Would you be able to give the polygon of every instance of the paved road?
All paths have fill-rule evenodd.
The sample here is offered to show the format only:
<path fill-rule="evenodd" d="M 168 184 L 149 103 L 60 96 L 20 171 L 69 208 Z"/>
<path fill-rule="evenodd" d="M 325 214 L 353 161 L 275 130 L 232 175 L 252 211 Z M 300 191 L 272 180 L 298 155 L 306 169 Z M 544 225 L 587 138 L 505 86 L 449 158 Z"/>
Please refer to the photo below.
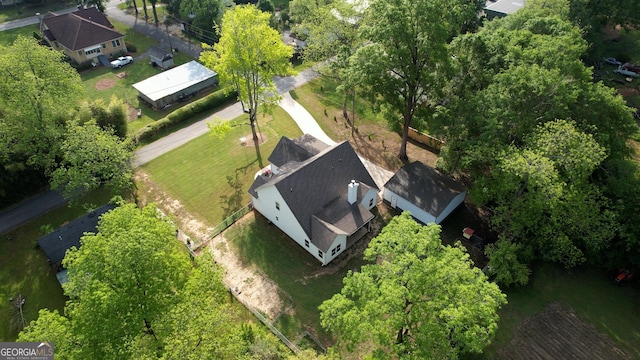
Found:
<path fill-rule="evenodd" d="M 0 31 L 3 31 L 22 27 L 30 25 L 39 24 L 39 19 L 34 13 L 34 16 L 24 18 L 0 23 Z M 53 11 L 57 14 L 63 14 L 72 12 L 78 9 L 75 7 L 66 9 Z M 43 16 L 46 13 L 42 13 Z"/>

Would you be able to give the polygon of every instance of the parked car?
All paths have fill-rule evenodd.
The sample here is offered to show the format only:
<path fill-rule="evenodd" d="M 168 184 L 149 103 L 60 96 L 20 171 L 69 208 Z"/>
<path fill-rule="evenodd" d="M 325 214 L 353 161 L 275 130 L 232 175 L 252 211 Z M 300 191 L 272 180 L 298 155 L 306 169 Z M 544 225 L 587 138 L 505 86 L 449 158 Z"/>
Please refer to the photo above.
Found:
<path fill-rule="evenodd" d="M 608 57 L 603 59 L 604 62 L 611 65 L 618 66 L 622 65 L 622 63 L 615 58 L 613 57 Z"/>
<path fill-rule="evenodd" d="M 627 63 L 629 62 L 622 64 L 621 68 L 625 70 L 631 71 L 636 73 L 640 73 L 640 66 L 632 63 Z"/>
<path fill-rule="evenodd" d="M 614 278 L 614 282 L 617 284 L 621 284 L 630 280 L 634 277 L 634 274 L 628 270 L 624 269 L 620 269 L 622 270 L 619 270 Z"/>
<path fill-rule="evenodd" d="M 624 76 L 637 78 L 640 77 L 640 75 L 637 73 L 632 71 L 626 70 L 622 68 L 617 68 L 619 69 L 614 70 L 614 72 Z"/>
<path fill-rule="evenodd" d="M 120 68 L 133 62 L 133 58 L 130 56 L 122 56 L 124 57 L 119 57 L 110 63 L 112 68 Z"/>

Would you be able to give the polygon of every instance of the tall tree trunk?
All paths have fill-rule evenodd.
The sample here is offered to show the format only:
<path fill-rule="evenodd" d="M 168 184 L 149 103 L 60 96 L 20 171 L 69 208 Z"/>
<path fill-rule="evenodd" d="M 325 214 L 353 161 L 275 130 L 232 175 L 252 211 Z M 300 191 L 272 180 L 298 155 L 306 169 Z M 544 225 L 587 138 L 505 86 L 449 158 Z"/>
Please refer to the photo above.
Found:
<path fill-rule="evenodd" d="M 152 9 L 154 17 L 155 25 L 157 27 L 159 23 L 158 17 L 156 9 L 156 6 L 157 0 L 151 0 Z"/>
<path fill-rule="evenodd" d="M 143 9 L 145 16 L 145 23 L 149 18 L 147 10 L 147 7 L 146 0 L 142 0 L 143 4 Z"/>
<path fill-rule="evenodd" d="M 404 117 L 404 121 L 402 131 L 402 138 L 400 150 L 398 156 L 398 158 L 404 162 L 408 161 L 407 150 L 408 132 L 411 122 L 411 115 L 409 114 L 405 114 Z"/>
<path fill-rule="evenodd" d="M 347 109 L 348 99 L 348 92 L 349 91 L 345 90 L 344 95 L 342 107 L 343 118 L 347 120 L 348 122 L 349 118 Z"/>
<path fill-rule="evenodd" d="M 132 0 L 133 5 L 135 13 L 136 18 L 138 17 L 139 13 L 137 6 L 136 0 Z"/>

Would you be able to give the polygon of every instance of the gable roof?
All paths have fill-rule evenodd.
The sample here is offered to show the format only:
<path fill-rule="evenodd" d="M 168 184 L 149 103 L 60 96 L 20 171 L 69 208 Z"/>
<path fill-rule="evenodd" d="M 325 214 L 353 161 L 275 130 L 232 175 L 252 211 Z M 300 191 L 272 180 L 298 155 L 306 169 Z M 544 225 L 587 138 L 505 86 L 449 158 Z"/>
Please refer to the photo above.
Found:
<path fill-rule="evenodd" d="M 451 178 L 420 162 L 417 161 L 403 167 L 385 184 L 385 188 L 410 201 L 415 205 L 424 210 L 435 217 L 439 216 L 456 196 L 467 190 L 464 186 Z"/>
<path fill-rule="evenodd" d="M 58 15 L 50 11 L 44 16 L 42 21 L 48 29 L 43 32 L 46 37 L 51 41 L 56 41 L 67 48 L 75 51 L 100 44 L 123 37 L 124 35 L 112 29 L 113 25 L 109 21 L 104 14 L 99 12 L 94 6 L 86 9 L 82 9 L 66 14 Z"/>
<path fill-rule="evenodd" d="M 281 140 L 283 148 L 289 146 L 294 152 L 292 160 L 279 167 L 280 173 L 272 175 L 268 180 L 261 176 L 257 177 L 249 192 L 256 197 L 261 187 L 270 186 L 275 186 L 305 232 L 313 243 L 321 249 L 326 250 L 319 238 L 313 238 L 312 223 L 321 220 L 323 224 L 328 224 L 339 231 L 349 234 L 358 229 L 363 218 L 369 220 L 373 217 L 368 210 L 360 207 L 358 202 L 352 205 L 347 203 L 347 188 L 352 179 L 360 183 L 359 192 L 359 199 L 369 189 L 378 189 L 373 179 L 352 147 L 347 141 L 325 148 L 309 158 L 305 159 L 301 155 L 304 151 L 298 147 L 305 147 L 308 152 L 317 151 L 324 144 L 310 135 L 306 135 L 293 141 Z M 276 154 L 275 158 L 281 159 L 281 155 Z"/>
<path fill-rule="evenodd" d="M 194 85 L 211 78 L 217 76 L 216 72 L 202 65 L 193 59 L 189 62 L 158 74 L 141 81 L 132 85 L 137 90 L 153 101 L 156 101 L 170 95 L 175 94 Z"/>
<path fill-rule="evenodd" d="M 154 45 L 153 45 L 148 48 L 148 53 L 150 57 L 160 59 L 161 61 L 165 61 L 173 58 L 173 56 L 170 52 L 163 49 Z"/>
<path fill-rule="evenodd" d="M 115 205 L 107 204 L 83 216 L 64 225 L 50 233 L 42 237 L 37 240 L 38 244 L 49 259 L 52 264 L 56 264 L 62 261 L 65 255 L 67 250 L 74 246 L 80 248 L 80 238 L 87 232 L 96 232 L 98 222 L 101 215 L 115 208 Z"/>
<path fill-rule="evenodd" d="M 302 162 L 308 159 L 329 147 L 330 146 L 309 134 L 306 134 L 295 139 L 291 139 L 284 137 L 283 135 L 267 160 L 272 164 L 280 167 L 292 161 Z"/>

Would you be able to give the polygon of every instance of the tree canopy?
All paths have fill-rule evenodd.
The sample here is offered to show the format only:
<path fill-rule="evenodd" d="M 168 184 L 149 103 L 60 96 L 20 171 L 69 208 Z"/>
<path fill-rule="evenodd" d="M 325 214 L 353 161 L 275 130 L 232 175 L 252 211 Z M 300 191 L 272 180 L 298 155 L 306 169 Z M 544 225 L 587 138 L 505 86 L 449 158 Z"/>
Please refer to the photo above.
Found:
<path fill-rule="evenodd" d="M 498 317 L 497 310 L 506 303 L 506 297 L 494 283 L 489 282 L 480 269 L 474 267 L 466 251 L 460 246 L 442 246 L 439 235 L 440 227 L 434 224 L 423 226 L 414 221 L 407 211 L 401 215 L 394 217 L 378 236 L 372 240 L 365 252 L 365 259 L 372 263 L 363 266 L 359 272 L 349 272 L 343 281 L 344 285 L 340 293 L 335 295 L 320 306 L 322 327 L 338 335 L 338 343 L 353 349 L 356 345 L 379 358 L 405 358 L 438 359 L 453 358 L 466 353 L 480 353 L 493 337 L 497 328 Z"/>
<path fill-rule="evenodd" d="M 369 44 L 358 49 L 353 58 L 355 64 L 352 68 L 357 71 L 359 82 L 372 99 L 381 101 L 389 110 L 389 121 L 401 125 L 402 139 L 398 157 L 406 161 L 406 145 L 410 126 L 421 127 L 420 122 L 425 123 L 433 107 L 442 100 L 441 90 L 448 76 L 450 56 L 447 49 L 447 44 L 453 36 L 461 30 L 464 25 L 474 21 L 485 2 L 460 0 L 451 1 L 437 0 L 375 0 L 370 2 L 362 18 L 361 37 Z"/>
<path fill-rule="evenodd" d="M 292 74 L 293 70 L 289 61 L 293 53 L 293 49 L 283 43 L 278 32 L 269 26 L 270 14 L 262 12 L 252 5 L 242 5 L 226 12 L 219 30 L 220 41 L 212 47 L 205 47 L 205 51 L 201 55 L 202 62 L 220 74 L 221 82 L 231 84 L 238 93 L 238 97 L 249 116 L 253 137 L 257 149 L 259 141 L 256 129 L 257 116 L 259 107 L 267 107 L 276 104 L 279 98 L 273 77 Z"/>

